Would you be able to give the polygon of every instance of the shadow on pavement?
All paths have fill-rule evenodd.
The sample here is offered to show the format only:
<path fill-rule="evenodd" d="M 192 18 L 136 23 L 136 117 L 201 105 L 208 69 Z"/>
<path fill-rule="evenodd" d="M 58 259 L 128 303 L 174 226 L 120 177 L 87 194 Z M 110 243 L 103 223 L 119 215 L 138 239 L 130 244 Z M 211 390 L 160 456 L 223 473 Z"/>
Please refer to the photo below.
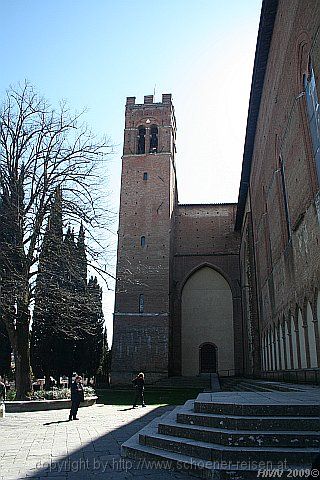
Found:
<path fill-rule="evenodd" d="M 167 480 L 187 477 L 184 475 L 159 466 L 154 468 L 146 465 L 145 461 L 135 461 L 120 456 L 121 444 L 136 433 L 153 419 L 174 408 L 173 406 L 160 406 L 142 416 L 124 423 L 119 427 L 112 429 L 112 422 L 110 422 L 111 430 L 104 435 L 89 441 L 84 440 L 82 447 L 71 450 L 68 454 L 41 458 L 40 454 L 35 462 L 36 470 L 28 472 L 28 479 L 38 480 L 46 478 L 65 480 L 73 479 L 82 480 L 98 480 L 102 479 L 115 480 L 125 480 L 130 478 L 139 480 L 147 475 L 149 479 Z M 104 415 L 96 411 L 96 417 L 94 421 L 89 417 L 82 417 L 80 409 L 80 422 L 76 422 L 78 428 L 74 430 L 74 422 L 63 420 L 44 423 L 42 426 L 54 428 L 54 436 L 61 435 L 61 443 L 62 451 L 66 449 L 65 436 L 81 438 L 81 428 L 90 432 L 94 427 L 94 423 L 99 421 Z M 62 432 L 57 424 L 67 423 Z M 134 409 L 130 407 L 116 411 L 129 411 Z"/>
<path fill-rule="evenodd" d="M 69 422 L 68 418 L 67 420 L 63 420 L 51 422 L 45 423 L 44 422 L 43 426 L 46 426 L 54 424 L 66 423 L 70 423 Z"/>

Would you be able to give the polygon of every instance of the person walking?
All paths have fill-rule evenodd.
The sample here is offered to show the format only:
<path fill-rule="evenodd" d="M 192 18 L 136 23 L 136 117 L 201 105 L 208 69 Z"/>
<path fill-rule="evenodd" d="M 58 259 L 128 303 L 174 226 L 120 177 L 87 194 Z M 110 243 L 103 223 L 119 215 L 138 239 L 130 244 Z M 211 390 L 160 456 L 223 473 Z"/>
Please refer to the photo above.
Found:
<path fill-rule="evenodd" d="M 135 398 L 133 406 L 133 408 L 137 407 L 137 403 L 140 399 L 141 401 L 142 407 L 146 407 L 144 400 L 144 385 L 145 387 L 144 373 L 140 372 L 132 381 L 132 382 L 135 387 L 136 391 Z"/>
<path fill-rule="evenodd" d="M 84 401 L 84 392 L 82 382 L 82 377 L 80 376 L 76 376 L 75 381 L 72 383 L 71 388 L 71 403 L 72 401 L 69 417 L 69 421 L 76 420 L 80 420 L 77 418 L 77 414 L 80 403 Z"/>

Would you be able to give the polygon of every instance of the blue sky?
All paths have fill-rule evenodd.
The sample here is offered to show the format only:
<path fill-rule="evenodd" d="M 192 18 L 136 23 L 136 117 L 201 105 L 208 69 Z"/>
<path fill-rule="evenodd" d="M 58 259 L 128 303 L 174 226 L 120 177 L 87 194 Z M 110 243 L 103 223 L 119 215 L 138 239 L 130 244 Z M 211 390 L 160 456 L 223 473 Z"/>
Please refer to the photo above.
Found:
<path fill-rule="evenodd" d="M 7 86 L 28 79 L 53 105 L 65 98 L 72 109 L 79 111 L 87 106 L 86 120 L 96 133 L 110 135 L 116 151 L 110 159 L 108 173 L 110 192 L 110 206 L 114 213 L 118 210 L 124 117 L 125 96 L 137 96 L 137 103 L 143 102 L 143 96 L 156 92 L 156 100 L 160 100 L 162 93 L 172 93 L 177 121 L 177 168 L 179 199 L 181 203 L 211 203 L 237 200 L 252 71 L 261 4 L 261 0 L 162 0 L 158 2 L 122 0 L 0 0 L 1 16 L 0 45 L 2 64 L 0 83 L 1 98 Z M 114 292 L 105 293 L 104 301 L 107 326 L 111 335 Z M 116 252 L 116 234 L 111 236 L 111 254 Z M 117 219 L 111 228 L 115 234 L 117 228 Z M 115 262 L 114 255 L 109 264 L 111 270 Z"/>

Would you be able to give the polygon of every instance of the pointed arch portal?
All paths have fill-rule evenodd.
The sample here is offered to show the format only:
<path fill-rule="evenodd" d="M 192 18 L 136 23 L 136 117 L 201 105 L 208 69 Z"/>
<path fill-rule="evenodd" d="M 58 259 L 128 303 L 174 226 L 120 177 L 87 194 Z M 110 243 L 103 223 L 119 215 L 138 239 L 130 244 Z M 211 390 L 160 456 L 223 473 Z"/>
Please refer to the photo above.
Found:
<path fill-rule="evenodd" d="M 232 292 L 228 283 L 222 275 L 211 267 L 204 266 L 193 273 L 186 282 L 182 290 L 181 321 L 182 367 L 182 376 L 193 376 L 202 373 L 216 372 L 225 375 L 229 369 L 233 374 L 234 366 L 234 341 Z"/>

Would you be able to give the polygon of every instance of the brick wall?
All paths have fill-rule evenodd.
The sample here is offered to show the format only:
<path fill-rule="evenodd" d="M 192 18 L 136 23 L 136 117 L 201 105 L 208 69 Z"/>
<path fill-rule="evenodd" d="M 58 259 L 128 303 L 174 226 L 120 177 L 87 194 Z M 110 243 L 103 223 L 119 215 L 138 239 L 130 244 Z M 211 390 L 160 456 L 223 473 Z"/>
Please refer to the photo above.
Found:
<path fill-rule="evenodd" d="M 253 233 L 253 242 L 255 249 L 256 268 L 259 306 L 259 324 L 256 325 L 262 337 L 267 330 L 272 329 L 279 323 L 288 322 L 290 337 L 296 333 L 290 331 L 290 320 L 292 315 L 297 323 L 298 310 L 305 312 L 305 304 L 310 301 L 314 316 L 311 328 L 318 332 L 318 320 L 314 300 L 315 294 L 320 284 L 320 252 L 319 248 L 320 232 L 315 199 L 319 188 L 309 130 L 303 78 L 308 74 L 308 63 L 310 54 L 315 69 L 318 94 L 320 93 L 319 70 L 320 61 L 319 38 L 316 34 L 320 24 L 320 12 L 318 0 L 292 1 L 281 0 L 279 4 L 274 27 L 260 107 L 252 159 L 250 183 L 250 197 L 246 200 L 251 202 Z M 305 338 L 300 338 L 297 332 L 297 340 L 307 347 L 307 357 L 310 346 L 310 334 L 305 333 Z M 283 361 L 273 360 L 273 368 L 284 369 Z M 307 332 L 307 319 L 303 312 L 303 326 L 301 331 Z M 241 247 L 241 265 L 245 262 L 245 249 Z M 243 223 L 242 242 L 245 243 L 245 223 Z M 320 354 L 320 346 L 316 332 L 318 359 Z M 288 207 L 288 217 L 286 213 L 286 200 Z M 274 351 L 279 348 L 275 344 Z"/>
<path fill-rule="evenodd" d="M 200 267 L 206 265 L 215 269 L 225 277 L 231 288 L 233 299 L 233 316 L 235 343 L 234 348 L 237 373 L 242 371 L 243 360 L 242 339 L 241 302 L 239 284 L 240 279 L 239 272 L 239 236 L 234 230 L 236 204 L 200 204 L 198 205 L 178 205 L 175 212 L 174 250 L 171 295 L 171 312 L 170 337 L 171 341 L 170 350 L 170 371 L 174 374 L 181 374 L 181 296 L 183 287 L 188 277 Z"/>

